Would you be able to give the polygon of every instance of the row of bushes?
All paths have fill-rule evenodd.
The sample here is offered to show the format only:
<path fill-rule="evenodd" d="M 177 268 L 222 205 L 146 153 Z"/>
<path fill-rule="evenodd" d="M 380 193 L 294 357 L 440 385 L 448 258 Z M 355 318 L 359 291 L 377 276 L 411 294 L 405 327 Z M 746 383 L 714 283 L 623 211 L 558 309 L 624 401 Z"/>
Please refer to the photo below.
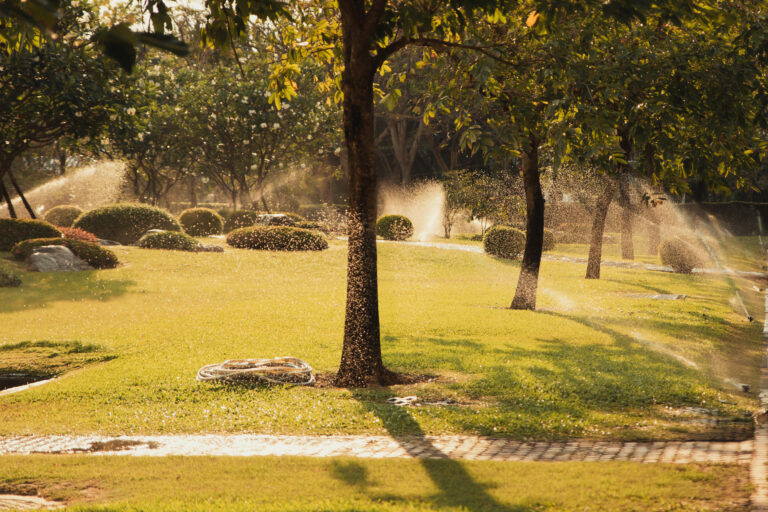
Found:
<path fill-rule="evenodd" d="M 521 230 L 510 226 L 496 225 L 487 230 L 483 238 L 483 247 L 485 252 L 492 255 L 504 258 L 518 258 L 523 252 L 525 248 L 526 238 L 526 234 Z M 555 237 L 553 232 L 548 229 L 544 229 L 542 247 L 545 252 L 553 249 L 555 245 Z"/>
<path fill-rule="evenodd" d="M 65 238 L 37 238 L 22 241 L 13 246 L 11 252 L 13 257 L 18 260 L 22 261 L 27 259 L 35 248 L 50 245 L 61 245 L 65 246 L 71 250 L 73 254 L 83 260 L 94 268 L 103 269 L 114 268 L 119 264 L 118 259 L 114 252 L 93 243 Z"/>

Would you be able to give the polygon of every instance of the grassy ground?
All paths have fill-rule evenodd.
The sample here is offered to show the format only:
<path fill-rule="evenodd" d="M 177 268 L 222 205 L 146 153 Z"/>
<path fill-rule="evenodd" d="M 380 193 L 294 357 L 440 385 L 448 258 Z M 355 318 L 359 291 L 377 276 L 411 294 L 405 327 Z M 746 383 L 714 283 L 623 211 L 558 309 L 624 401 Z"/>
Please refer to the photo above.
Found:
<path fill-rule="evenodd" d="M 312 511 L 343 512 L 436 511 L 530 512 L 537 511 L 707 511 L 748 511 L 749 483 L 743 466 L 681 466 L 628 463 L 522 463 L 462 462 L 447 460 L 386 460 L 282 458 L 148 458 L 68 456 L 31 456 L 27 457 L 0 457 L 0 492 L 25 492 L 68 502 L 73 510 L 124 511 Z"/>
<path fill-rule="evenodd" d="M 538 312 L 508 311 L 520 264 L 476 254 L 395 244 L 380 246 L 380 282 L 382 338 L 385 363 L 396 370 L 435 375 L 435 382 L 386 389 L 358 390 L 228 387 L 197 383 L 193 376 L 201 365 L 231 358 L 290 355 L 303 358 L 320 372 L 331 372 L 339 362 L 343 327 L 346 245 L 336 241 L 324 253 L 298 254 L 230 250 L 224 254 L 168 252 L 125 247 L 116 249 L 124 265 L 114 270 L 52 274 L 21 272 L 25 284 L 19 289 L 0 289 L 0 344 L 45 340 L 99 345 L 115 359 L 85 367 L 43 387 L 0 398 L 0 434 L 209 432 L 438 434 L 459 433 L 506 436 L 522 439 L 599 438 L 630 439 L 688 439 L 750 436 L 755 395 L 738 392 L 736 383 L 757 384 L 761 339 L 759 322 L 749 323 L 729 302 L 736 286 L 743 288 L 748 307 L 760 311 L 763 297 L 743 283 L 716 277 L 604 268 L 601 281 L 583 280 L 583 265 L 546 261 L 542 267 Z M 428 399 L 453 399 L 455 405 L 403 409 L 386 404 L 387 397 L 415 394 Z M 641 296 L 660 293 L 687 294 L 685 301 L 658 301 Z"/>

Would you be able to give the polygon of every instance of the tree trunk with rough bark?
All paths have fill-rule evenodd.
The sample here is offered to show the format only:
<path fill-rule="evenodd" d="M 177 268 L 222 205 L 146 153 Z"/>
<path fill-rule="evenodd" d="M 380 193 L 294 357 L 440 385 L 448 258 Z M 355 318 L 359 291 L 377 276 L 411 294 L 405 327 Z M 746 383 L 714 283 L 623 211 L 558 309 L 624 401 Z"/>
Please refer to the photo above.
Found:
<path fill-rule="evenodd" d="M 543 247 L 544 213 L 545 203 L 541 187 L 538 160 L 538 141 L 532 138 L 530 149 L 522 152 L 522 169 L 526 200 L 527 223 L 526 228 L 526 243 L 515 295 L 511 304 L 511 309 L 535 310 L 536 298 L 539 272 Z"/>
<path fill-rule="evenodd" d="M 363 9 L 363 2 L 340 1 L 345 69 L 342 76 L 343 106 L 343 121 L 349 168 L 348 241 L 348 260 L 345 326 L 341 362 L 334 383 L 339 386 L 360 387 L 387 383 L 389 373 L 384 367 L 381 354 L 377 278 L 377 256 L 375 226 L 377 210 L 376 199 L 377 176 L 375 166 L 373 80 L 377 67 L 370 51 L 372 34 L 365 31 L 367 17 Z"/>
<path fill-rule="evenodd" d="M 23 193 L 12 172 L 9 170 L 7 173 L 10 180 L 17 194 L 20 198 L 22 202 L 29 214 L 31 219 L 38 219 L 31 205 L 26 198 Z"/>
<path fill-rule="evenodd" d="M 17 218 L 17 215 L 13 206 L 12 201 L 6 187 L 5 187 L 0 174 L 0 194 L 5 201 L 8 208 L 10 218 Z"/>
<path fill-rule="evenodd" d="M 628 189 L 628 181 L 625 175 L 621 178 L 619 186 L 619 202 L 622 209 L 621 216 L 621 255 L 623 260 L 634 260 L 634 250 L 633 237 L 632 216 L 633 218 L 631 201 Z"/>
<path fill-rule="evenodd" d="M 595 208 L 595 212 L 591 232 L 590 246 L 586 276 L 587 279 L 600 279 L 603 237 L 605 222 L 608 210 L 616 190 L 616 184 L 613 179 L 609 178 L 605 188 L 598 198 Z"/>

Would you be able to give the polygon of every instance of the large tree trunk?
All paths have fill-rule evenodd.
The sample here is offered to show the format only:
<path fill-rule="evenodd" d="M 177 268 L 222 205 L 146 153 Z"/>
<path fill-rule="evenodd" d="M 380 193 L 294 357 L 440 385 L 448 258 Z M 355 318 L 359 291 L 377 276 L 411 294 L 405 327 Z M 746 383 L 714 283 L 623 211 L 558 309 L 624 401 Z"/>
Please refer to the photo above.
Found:
<path fill-rule="evenodd" d="M 12 172 L 9 170 L 7 174 L 15 190 L 29 214 L 31 219 L 38 219 L 33 209 L 30 204 L 27 200 L 23 193 Z"/>
<path fill-rule="evenodd" d="M 609 178 L 605 188 L 597 200 L 591 233 L 590 247 L 586 275 L 587 279 L 600 279 L 603 236 L 607 212 L 616 190 L 616 184 L 613 179 Z"/>
<path fill-rule="evenodd" d="M 619 201 L 622 209 L 621 220 L 621 255 L 623 260 L 634 260 L 634 247 L 633 240 L 632 217 L 633 218 L 631 201 L 628 189 L 629 186 L 627 176 L 622 176 L 619 186 Z"/>
<path fill-rule="evenodd" d="M 514 298 L 511 305 L 511 309 L 521 309 L 534 310 L 536 305 L 536 299 L 539 271 L 543 247 L 544 213 L 545 203 L 541 188 L 538 161 L 538 141 L 532 138 L 530 150 L 522 152 L 522 168 L 526 199 L 527 218 L 526 233 L 526 243 L 520 273 Z"/>
<path fill-rule="evenodd" d="M 9 213 L 10 218 L 17 218 L 17 215 L 13 206 L 12 201 L 8 192 L 2 180 L 2 175 L 0 175 L 0 194 L 5 201 L 7 205 Z"/>
<path fill-rule="evenodd" d="M 373 80 L 376 71 L 374 60 L 370 53 L 370 35 L 364 31 L 365 17 L 361 3 L 349 1 L 339 2 L 342 13 L 342 27 L 345 67 L 342 78 L 344 131 L 349 164 L 348 250 L 347 297 L 343 346 L 340 366 L 335 379 L 335 385 L 357 387 L 387 383 L 388 372 L 384 368 L 381 354 L 377 278 L 377 258 L 375 224 L 377 211 L 374 131 Z"/>

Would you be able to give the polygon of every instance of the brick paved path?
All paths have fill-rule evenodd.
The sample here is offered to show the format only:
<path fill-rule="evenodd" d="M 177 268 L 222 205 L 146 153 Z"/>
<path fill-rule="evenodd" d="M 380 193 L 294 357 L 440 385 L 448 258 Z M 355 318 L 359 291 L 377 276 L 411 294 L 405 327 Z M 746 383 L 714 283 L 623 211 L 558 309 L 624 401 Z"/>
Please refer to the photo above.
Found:
<path fill-rule="evenodd" d="M 344 456 L 367 458 L 446 458 L 472 460 L 522 461 L 621 461 L 682 463 L 703 462 L 748 464 L 752 460 L 753 444 L 751 440 L 739 442 L 610 442 L 588 441 L 552 442 L 522 442 L 499 439 L 464 436 L 416 437 L 393 438 L 385 436 L 286 436 L 252 435 L 153 435 L 116 437 L 90 436 L 24 436 L 0 438 L 0 455 L 40 453 L 82 453 L 148 456 L 189 455 L 234 456 L 259 456 L 276 455 L 321 457 Z"/>

